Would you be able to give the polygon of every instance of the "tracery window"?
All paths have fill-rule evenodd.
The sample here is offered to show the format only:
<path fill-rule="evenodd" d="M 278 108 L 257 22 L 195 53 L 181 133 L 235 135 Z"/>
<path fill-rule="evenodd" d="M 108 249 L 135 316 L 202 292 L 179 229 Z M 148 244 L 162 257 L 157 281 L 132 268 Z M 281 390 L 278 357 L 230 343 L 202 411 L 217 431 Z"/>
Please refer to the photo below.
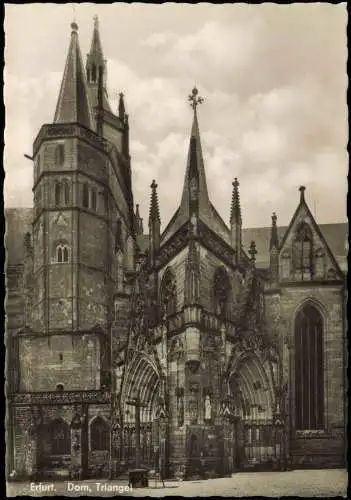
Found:
<path fill-rule="evenodd" d="M 304 279 L 304 277 L 310 277 L 312 273 L 312 266 L 313 238 L 311 229 L 309 225 L 304 222 L 302 222 L 297 229 L 294 242 L 294 266 L 295 270 L 301 272 L 301 279 Z"/>
<path fill-rule="evenodd" d="M 177 304 L 176 301 L 177 297 L 176 296 L 176 282 L 175 277 L 171 269 L 167 269 L 162 279 L 160 292 L 161 304 L 161 312 L 162 316 L 164 315 L 168 316 L 174 314 L 176 311 Z"/>
<path fill-rule="evenodd" d="M 228 273 L 224 267 L 220 267 L 216 269 L 214 276 L 213 290 L 214 294 L 214 306 L 216 314 L 221 315 L 226 315 L 229 311 L 228 312 L 229 307 L 230 283 Z"/>
<path fill-rule="evenodd" d="M 322 429 L 324 425 L 324 384 L 323 361 L 323 320 L 321 315 L 317 309 L 310 305 L 306 305 L 298 314 L 295 321 L 295 421 L 296 429 L 300 430 L 317 429 Z"/>
<path fill-rule="evenodd" d="M 49 427 L 50 440 L 51 444 L 51 451 L 52 455 L 70 455 L 71 451 L 71 437 L 70 428 L 68 424 L 62 419 L 59 419 L 52 421 Z"/>
<path fill-rule="evenodd" d="M 91 451 L 104 451 L 109 450 L 110 433 L 110 429 L 108 424 L 102 417 L 98 416 L 93 421 L 91 424 L 91 431 L 90 435 L 91 445 Z"/>

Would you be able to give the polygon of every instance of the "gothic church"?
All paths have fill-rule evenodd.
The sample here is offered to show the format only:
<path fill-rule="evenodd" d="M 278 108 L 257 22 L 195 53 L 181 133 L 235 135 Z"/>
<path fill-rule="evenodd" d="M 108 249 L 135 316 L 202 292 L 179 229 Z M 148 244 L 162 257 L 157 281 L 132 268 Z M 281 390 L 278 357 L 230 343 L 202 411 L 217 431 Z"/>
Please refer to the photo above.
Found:
<path fill-rule="evenodd" d="M 128 116 L 121 93 L 117 113 L 110 106 L 106 89 L 106 67 L 96 18 L 85 68 L 80 50 L 77 24 L 72 22 L 69 48 L 53 122 L 42 126 L 32 146 L 34 209 L 7 209 L 7 257 L 6 343 L 7 355 L 7 474 L 25 478 L 69 477 L 73 478 L 116 477 L 133 467 L 154 468 L 157 451 L 166 477 L 215 477 L 243 470 L 283 470 L 300 467 L 339 467 L 345 464 L 346 419 L 346 320 L 347 224 L 318 225 L 308 206 L 304 186 L 297 192 L 297 207 L 288 227 L 280 228 L 274 213 L 269 228 L 243 229 L 238 180 L 233 181 L 232 200 L 228 200 L 229 224 L 225 223 L 209 199 L 198 118 L 199 92 L 194 88 L 189 98 L 193 115 L 182 195 L 177 211 L 162 232 L 156 181 L 152 181 L 147 235 L 138 208 L 134 206 Z"/>

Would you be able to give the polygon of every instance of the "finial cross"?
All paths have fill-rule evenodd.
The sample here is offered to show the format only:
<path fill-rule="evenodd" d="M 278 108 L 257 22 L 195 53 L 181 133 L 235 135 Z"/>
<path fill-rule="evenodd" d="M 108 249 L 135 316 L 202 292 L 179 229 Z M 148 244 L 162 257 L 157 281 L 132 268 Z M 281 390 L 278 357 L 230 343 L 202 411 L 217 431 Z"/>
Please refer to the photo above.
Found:
<path fill-rule="evenodd" d="M 188 97 L 189 102 L 194 111 L 196 111 L 197 106 L 202 103 L 203 103 L 204 99 L 202 97 L 198 96 L 198 89 L 195 87 L 194 87 L 191 94 Z"/>

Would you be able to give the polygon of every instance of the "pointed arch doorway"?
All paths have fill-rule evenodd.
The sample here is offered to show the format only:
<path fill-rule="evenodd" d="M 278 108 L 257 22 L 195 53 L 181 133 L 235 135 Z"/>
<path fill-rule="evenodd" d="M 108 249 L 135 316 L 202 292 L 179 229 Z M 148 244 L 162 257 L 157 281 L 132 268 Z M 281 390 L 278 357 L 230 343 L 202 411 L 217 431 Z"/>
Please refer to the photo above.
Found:
<path fill-rule="evenodd" d="M 233 445 L 230 460 L 232 464 L 233 470 L 271 470 L 276 460 L 277 450 L 275 441 L 276 437 L 274 420 L 275 414 L 275 391 L 272 377 L 261 358 L 257 353 L 250 351 L 241 355 L 233 364 L 228 380 L 228 390 L 232 404 L 234 416 L 233 422 Z"/>
<path fill-rule="evenodd" d="M 160 420 L 159 416 L 160 400 L 162 393 L 162 379 L 159 368 L 153 358 L 144 353 L 139 352 L 135 354 L 125 371 L 121 395 L 121 410 L 122 416 L 121 439 L 121 447 L 120 460 L 129 467 L 134 467 L 138 461 L 141 468 L 154 468 L 156 452 L 160 445 Z M 137 404 L 129 404 L 132 402 L 137 402 Z M 138 440 L 141 445 L 138 447 Z"/>

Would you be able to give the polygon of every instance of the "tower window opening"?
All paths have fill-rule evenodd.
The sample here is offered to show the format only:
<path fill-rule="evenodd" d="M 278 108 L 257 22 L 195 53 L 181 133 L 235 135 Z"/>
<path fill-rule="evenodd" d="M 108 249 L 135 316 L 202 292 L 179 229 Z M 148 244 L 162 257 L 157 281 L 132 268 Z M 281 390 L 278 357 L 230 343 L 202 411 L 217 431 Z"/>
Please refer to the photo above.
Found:
<path fill-rule="evenodd" d="M 56 390 L 59 391 L 63 391 L 64 389 L 64 385 L 62 383 L 58 383 L 57 385 L 56 383 Z"/>
<path fill-rule="evenodd" d="M 87 184 L 84 184 L 83 187 L 83 207 L 85 208 L 89 208 L 89 189 Z"/>
<path fill-rule="evenodd" d="M 91 206 L 92 210 L 96 211 L 97 203 L 97 198 L 96 189 L 94 188 L 92 188 L 91 193 Z"/>
<path fill-rule="evenodd" d="M 95 63 L 94 65 L 93 63 L 92 68 L 91 81 L 94 83 L 96 83 L 97 79 L 97 71 Z"/>
<path fill-rule="evenodd" d="M 55 205 L 60 205 L 61 197 L 61 187 L 60 183 L 57 182 L 55 185 Z"/>
<path fill-rule="evenodd" d="M 62 248 L 60 245 L 57 250 L 57 262 L 61 263 L 62 261 Z"/>
<path fill-rule="evenodd" d="M 69 253 L 67 245 L 63 245 L 61 244 L 57 246 L 56 255 L 58 264 L 59 263 L 67 263 L 69 260 Z"/>
<path fill-rule="evenodd" d="M 62 166 L 64 163 L 64 157 L 65 155 L 64 150 L 64 146 L 63 144 L 59 144 L 56 148 L 55 155 L 55 159 L 56 165 L 58 165 Z"/>

